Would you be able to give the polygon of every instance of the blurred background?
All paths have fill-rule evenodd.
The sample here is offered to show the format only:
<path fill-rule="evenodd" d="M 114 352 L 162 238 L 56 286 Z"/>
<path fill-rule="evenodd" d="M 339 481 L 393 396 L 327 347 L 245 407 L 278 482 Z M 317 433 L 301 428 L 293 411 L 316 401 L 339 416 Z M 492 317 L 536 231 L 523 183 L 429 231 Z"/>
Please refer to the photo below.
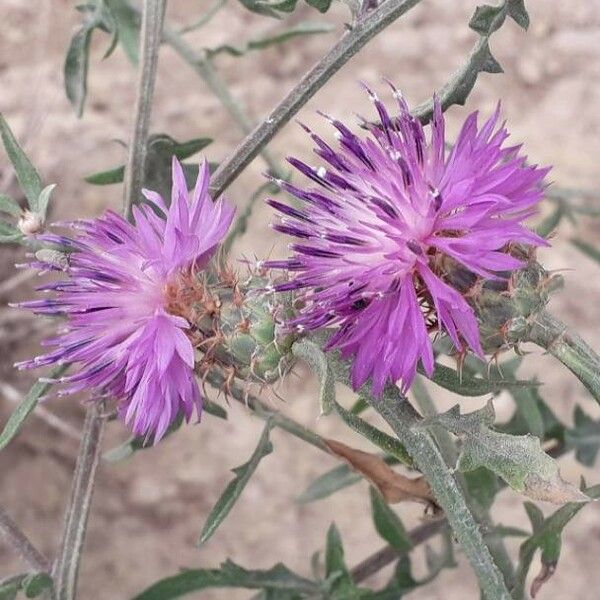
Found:
<path fill-rule="evenodd" d="M 195 548 L 195 540 L 207 514 L 231 476 L 230 469 L 246 461 L 254 448 L 263 424 L 241 405 L 232 403 L 227 422 L 206 415 L 201 425 L 185 427 L 157 447 L 116 465 L 101 464 L 81 575 L 81 599 L 122 600 L 181 567 L 215 566 L 227 556 L 246 567 L 266 568 L 281 560 L 300 573 L 309 573 L 311 553 L 323 548 L 327 526 L 335 520 L 343 536 L 349 566 L 383 546 L 372 525 L 366 483 L 360 483 L 317 503 L 302 505 L 294 501 L 314 478 L 336 465 L 336 461 L 276 430 L 272 434 L 275 452 L 264 461 L 227 520 L 204 548 Z M 2 0 L 0 7 L 0 108 L 47 183 L 58 182 L 51 220 L 97 215 L 107 207 L 120 208 L 121 186 L 95 187 L 83 182 L 84 176 L 124 163 L 125 149 L 113 140 L 127 140 L 131 128 L 136 73 L 121 49 L 102 61 L 109 37 L 96 33 L 92 43 L 87 109 L 78 120 L 63 91 L 62 66 L 69 41 L 81 18 L 73 3 L 62 0 Z M 600 161 L 600 0 L 529 0 L 531 26 L 528 34 L 510 21 L 492 38 L 492 51 L 506 73 L 481 76 L 465 108 L 454 107 L 447 113 L 452 134 L 467 114 L 476 108 L 489 115 L 500 98 L 514 141 L 523 141 L 532 162 L 555 165 L 549 178 L 562 186 L 597 189 Z M 371 106 L 356 82 L 361 79 L 378 88 L 381 75 L 391 78 L 413 104 L 427 99 L 463 61 L 477 36 L 466 25 L 477 3 L 464 0 L 427 0 L 378 37 L 333 78 L 301 112 L 298 118 L 325 136 L 330 134 L 317 108 L 352 122 L 354 113 L 369 114 Z M 18 438 L 0 454 L 0 502 L 47 556 L 55 553 L 77 449 L 77 435 L 85 410 L 73 399 L 49 399 L 43 407 L 60 418 L 61 431 L 41 417 L 30 417 Z M 343 5 L 335 5 L 325 17 L 301 3 L 289 22 L 316 19 L 336 24 L 337 32 L 292 40 L 288 44 L 239 57 L 218 55 L 215 65 L 254 120 L 266 114 L 335 40 L 349 14 Z M 181 141 L 194 137 L 215 138 L 205 152 L 210 161 L 220 161 L 244 136 L 195 72 L 166 46 L 160 56 L 152 132 L 164 132 Z M 34 373 L 17 373 L 11 363 L 39 353 L 38 342 L 54 325 L 6 307 L 6 303 L 32 297 L 34 281 L 12 266 L 24 259 L 21 247 L 0 246 L 0 425 L 34 381 Z M 552 311 L 598 347 L 599 287 L 598 266 L 567 243 L 572 227 L 564 221 L 550 249 L 539 254 L 546 267 L 563 271 L 567 287 L 552 300 Z M 557 573 L 538 596 L 543 599 L 597 599 L 600 586 L 600 506 L 585 508 L 567 529 Z M 276 391 L 265 395 L 273 405 L 326 436 L 362 446 L 334 416 L 319 419 L 315 383 L 301 365 Z M 522 373 L 540 375 L 544 395 L 557 414 L 569 423 L 575 402 L 597 417 L 599 411 L 580 386 L 559 363 L 532 348 Z M 234 0 L 229 2 L 207 27 L 186 36 L 195 49 L 242 41 L 275 23 L 249 12 Z M 434 584 L 412 594 L 415 599 L 463 600 L 479 598 L 473 574 L 458 551 L 459 568 L 444 571 Z M 272 210 L 259 204 L 253 215 L 249 231 L 233 250 L 237 257 L 261 257 L 282 252 L 268 226 Z M 275 157 L 310 156 L 310 141 L 294 122 L 281 131 L 269 148 Z M 528 528 L 520 497 L 505 490 L 498 497 L 494 513 L 498 522 Z M 265 163 L 257 158 L 226 195 L 240 207 L 260 184 Z M 169 0 L 167 20 L 180 25 L 194 21 L 209 5 L 208 0 Z M 598 469 L 585 469 L 569 455 L 561 461 L 563 477 L 575 482 L 584 474 L 589 484 L 599 483 Z M 7 157 L 0 152 L 0 191 L 18 197 L 18 189 Z M 20 564 L 0 540 L 0 578 L 18 572 Z M 423 517 L 421 507 L 404 504 L 396 507 L 408 528 L 417 525 Z M 106 450 L 128 437 L 126 429 L 113 422 L 106 433 Z M 202 599 L 249 598 L 251 592 L 204 591 Z M 431 388 L 440 408 L 450 406 L 457 399 Z M 501 417 L 510 414 L 511 399 L 500 395 L 496 403 Z M 581 221 L 580 233 L 592 240 L 594 223 Z M 479 408 L 486 399 L 462 400 L 464 410 Z"/>

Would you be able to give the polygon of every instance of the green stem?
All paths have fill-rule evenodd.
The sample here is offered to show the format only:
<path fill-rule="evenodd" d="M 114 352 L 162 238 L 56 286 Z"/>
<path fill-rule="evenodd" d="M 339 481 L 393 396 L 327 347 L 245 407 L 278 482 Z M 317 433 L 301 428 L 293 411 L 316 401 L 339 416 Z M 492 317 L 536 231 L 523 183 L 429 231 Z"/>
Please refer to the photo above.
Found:
<path fill-rule="evenodd" d="M 229 157 L 222 162 L 212 178 L 211 191 L 213 197 L 218 197 L 239 175 L 273 137 L 339 69 L 345 65 L 358 51 L 380 32 L 420 2 L 420 0 L 385 0 L 377 8 L 370 12 L 349 31 L 345 33 L 324 57 L 312 68 L 271 112 L 266 119 L 251 132 L 232 153 Z"/>
<path fill-rule="evenodd" d="M 545 349 L 570 369 L 590 392 L 596 401 L 600 403 L 600 358 L 592 348 L 576 333 L 569 330 L 567 326 L 547 312 L 541 312 L 536 317 L 529 335 L 528 340 Z"/>
<path fill-rule="evenodd" d="M 479 581 L 481 589 L 488 600 L 509 600 L 511 596 L 506 586 L 501 572 L 495 563 L 485 542 L 479 527 L 468 506 L 459 485 L 447 466 L 433 439 L 425 430 L 415 427 L 418 423 L 418 416 L 406 399 L 402 397 L 397 388 L 389 386 L 380 398 L 371 397 L 370 401 L 372 405 L 386 421 L 411 454 L 416 465 L 426 478 L 439 504 L 444 511 L 448 522 L 471 564 Z"/>
<path fill-rule="evenodd" d="M 501 572 L 508 587 L 512 588 L 515 578 L 515 570 L 503 540 L 499 535 L 485 536 L 485 541 L 492 556 Z M 458 453 L 455 442 L 448 431 L 440 426 L 431 426 L 430 431 L 432 436 L 435 440 L 446 463 L 449 468 L 454 468 L 458 458 Z M 493 531 L 494 525 L 489 511 L 473 498 L 469 496 L 465 477 L 460 473 L 456 473 L 457 481 L 465 495 L 469 508 L 484 531 Z M 415 401 L 425 417 L 433 417 L 438 413 L 435 404 L 423 382 L 422 377 L 417 377 L 413 383 L 411 389 Z"/>
<path fill-rule="evenodd" d="M 133 130 L 129 146 L 129 151 L 124 183 L 123 213 L 126 218 L 130 217 L 133 204 L 139 199 L 144 179 L 147 145 L 153 97 L 155 84 L 159 50 L 162 36 L 164 13 L 166 0 L 144 0 L 140 37 L 140 61 L 135 108 L 135 117 Z"/>
<path fill-rule="evenodd" d="M 87 411 L 82 433 L 82 438 L 72 485 L 71 497 L 67 508 L 60 555 L 54 567 L 54 575 L 56 595 L 56 600 L 73 600 L 76 596 L 78 574 L 91 504 L 96 472 L 100 457 L 101 441 L 104 429 L 105 419 L 101 414 L 103 403 L 94 403 Z"/>

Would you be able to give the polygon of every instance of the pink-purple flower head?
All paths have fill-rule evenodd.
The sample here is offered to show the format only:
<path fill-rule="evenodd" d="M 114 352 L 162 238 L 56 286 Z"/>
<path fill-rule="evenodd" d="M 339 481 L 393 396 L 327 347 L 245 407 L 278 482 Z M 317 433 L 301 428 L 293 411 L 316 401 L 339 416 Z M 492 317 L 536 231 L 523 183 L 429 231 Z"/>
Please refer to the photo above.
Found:
<path fill-rule="evenodd" d="M 353 356 L 352 383 L 358 389 L 371 377 L 374 394 L 380 394 L 387 382 L 399 382 L 405 391 L 413 381 L 419 362 L 428 375 L 434 370 L 434 359 L 430 332 L 441 331 L 448 335 L 459 352 L 469 349 L 482 356 L 476 315 L 461 293 L 449 285 L 439 267 L 441 256 L 449 257 L 483 278 L 496 278 L 523 265 L 506 250 L 510 242 L 538 246 L 546 243 L 522 224 L 534 211 L 543 194 L 542 180 L 549 170 L 527 165 L 519 146 L 504 147 L 508 132 L 499 121 L 499 109 L 479 128 L 475 112 L 467 118 L 452 149 L 447 151 L 444 116 L 436 98 L 429 140 L 420 122 L 410 115 L 406 102 L 392 86 L 400 114 L 393 119 L 375 94 L 367 90 L 380 118 L 380 126 L 369 126 L 370 134 L 360 138 L 338 120 L 327 117 L 333 126 L 340 146 L 336 149 L 307 129 L 324 164 L 314 168 L 293 157 L 288 161 L 317 186 L 302 188 L 280 181 L 281 187 L 304 203 L 302 208 L 293 208 L 273 199 L 268 202 L 283 215 L 273 229 L 297 238 L 290 259 L 265 263 L 267 267 L 287 269 L 292 279 L 275 287 L 276 291 L 297 290 L 303 309 L 288 325 L 304 331 L 328 326 L 336 329 L 328 344 L 328 349 L 339 349 L 344 357 Z"/>
<path fill-rule="evenodd" d="M 98 396 L 111 396 L 118 399 L 121 416 L 131 427 L 134 433 L 158 441 L 180 413 L 189 421 L 194 411 L 200 416 L 202 398 L 194 373 L 194 348 L 188 336 L 190 324 L 169 307 L 169 286 L 206 265 L 230 226 L 235 210 L 222 200 L 213 203 L 208 193 L 209 173 L 206 161 L 201 165 L 195 189 L 190 199 L 181 165 L 174 158 L 172 196 L 169 207 L 156 192 L 143 190 L 148 203 L 133 208 L 134 224 L 111 211 L 99 218 L 67 224 L 73 232 L 72 237 L 49 234 L 37 236 L 42 243 L 55 244 L 68 251 L 67 260 L 43 259 L 51 254 L 40 252 L 32 266 L 42 270 L 64 271 L 67 278 L 38 288 L 51 294 L 51 298 L 20 304 L 41 314 L 66 316 L 66 328 L 43 344 L 54 348 L 49 353 L 19 364 L 21 368 L 70 363 L 75 365 L 73 373 L 61 379 L 63 395 L 91 389 Z"/>

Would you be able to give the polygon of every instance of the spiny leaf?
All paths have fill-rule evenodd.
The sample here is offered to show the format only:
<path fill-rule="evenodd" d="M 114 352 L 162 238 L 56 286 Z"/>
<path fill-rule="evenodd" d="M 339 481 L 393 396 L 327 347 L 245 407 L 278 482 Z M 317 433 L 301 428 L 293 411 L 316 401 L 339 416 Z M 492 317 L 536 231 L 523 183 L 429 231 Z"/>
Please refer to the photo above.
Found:
<path fill-rule="evenodd" d="M 338 441 L 330 439 L 325 439 L 326 444 L 332 454 L 347 462 L 351 467 L 362 475 L 376 487 L 387 502 L 392 503 L 409 500 L 423 503 L 434 510 L 437 510 L 437 506 L 428 483 L 423 476 L 412 478 L 407 477 L 395 471 L 379 456 L 350 447 Z"/>
<path fill-rule="evenodd" d="M 311 371 L 318 376 L 320 383 L 320 390 L 319 397 L 322 415 L 327 415 L 332 412 L 335 401 L 335 378 L 331 367 L 325 354 L 319 345 L 314 342 L 307 339 L 304 339 L 294 343 L 292 350 L 294 356 L 303 360 L 307 363 Z"/>
<path fill-rule="evenodd" d="M 7 446 L 10 442 L 18 433 L 22 427 L 26 419 L 35 408 L 39 400 L 51 387 L 52 383 L 37 381 L 31 388 L 27 395 L 11 414 L 0 436 L 0 450 Z M 60 365 L 51 371 L 49 375 L 50 379 L 59 378 L 65 371 L 69 365 Z"/>
<path fill-rule="evenodd" d="M 272 424 L 268 420 L 256 448 L 248 462 L 233 469 L 236 476 L 228 485 L 221 496 L 216 503 L 206 521 L 201 532 L 198 543 L 200 545 L 206 542 L 214 533 L 218 527 L 223 521 L 241 495 L 245 487 L 262 459 L 273 451 L 273 447 L 269 439 L 269 434 Z"/>
<path fill-rule="evenodd" d="M 509 379 L 486 377 L 477 377 L 464 371 L 462 374 L 449 367 L 436 363 L 434 372 L 429 378 L 420 367 L 419 372 L 441 387 L 448 390 L 463 396 L 473 397 L 485 395 L 497 392 L 505 389 L 522 388 L 526 388 L 538 385 L 529 381 L 522 381 L 513 379 Z"/>
<path fill-rule="evenodd" d="M 425 420 L 425 426 L 430 422 L 437 422 L 455 434 L 464 436 L 464 442 L 457 466 L 460 471 L 469 471 L 482 467 L 488 468 L 504 479 L 512 488 L 536 500 L 541 500 L 561 504 L 568 502 L 585 502 L 589 499 L 574 486 L 561 478 L 556 462 L 542 450 L 539 439 L 529 435 L 517 436 L 497 432 L 490 429 L 496 418 L 491 400 L 484 408 L 461 416 L 458 405 L 447 412 L 432 419 Z"/>
<path fill-rule="evenodd" d="M 328 23 L 318 22 L 306 21 L 280 31 L 273 32 L 252 40 L 250 40 L 241 45 L 236 45 L 224 44 L 211 49 L 205 50 L 210 58 L 220 53 L 224 53 L 237 57 L 242 56 L 250 51 L 264 49 L 274 45 L 278 45 L 287 42 L 296 37 L 328 33 L 334 30 L 334 26 Z"/>
<path fill-rule="evenodd" d="M 519 25 L 524 29 L 527 30 L 529 26 L 530 22 L 529 16 L 525 6 L 524 0 L 507 0 L 508 13 L 511 18 Z"/>
<path fill-rule="evenodd" d="M 477 7 L 469 23 L 469 27 L 478 33 L 482 36 L 488 36 L 501 27 L 504 22 L 506 14 L 506 7 L 502 4 L 497 6 L 483 5 Z"/>
<path fill-rule="evenodd" d="M 140 594 L 135 596 L 132 600 L 170 600 L 209 588 L 239 588 L 248 589 L 285 590 L 308 594 L 315 594 L 320 590 L 317 583 L 297 575 L 280 563 L 268 570 L 247 570 L 230 561 L 221 564 L 221 569 L 189 569 L 155 583 Z"/>
<path fill-rule="evenodd" d="M 379 492 L 374 488 L 370 486 L 371 513 L 376 530 L 381 537 L 396 550 L 400 553 L 407 552 L 412 548 L 412 543 L 400 519 L 397 515 L 388 505 L 383 499 Z"/>
<path fill-rule="evenodd" d="M 32 212 L 38 213 L 38 199 L 43 188 L 41 179 L 37 171 L 18 143 L 2 114 L 0 114 L 0 134 L 7 154 L 12 164 L 21 187 L 28 201 L 29 207 Z"/>
<path fill-rule="evenodd" d="M 535 554 L 538 548 L 541 552 L 542 564 L 542 571 L 531 591 L 532 596 L 536 596 L 540 586 L 547 578 L 548 570 L 554 571 L 560 555 L 561 538 L 564 528 L 581 509 L 584 505 L 580 503 L 569 503 L 559 509 L 546 519 L 538 508 L 530 503 L 526 503 L 526 509 L 533 525 L 533 534 L 521 544 L 519 551 L 519 563 L 515 578 L 515 585 L 513 591 L 513 598 L 524 598 L 526 579 Z M 600 497 L 600 486 L 595 486 L 585 490 L 585 496 L 596 499 Z"/>
<path fill-rule="evenodd" d="M 565 431 L 565 442 L 567 447 L 575 449 L 576 459 L 581 463 L 589 467 L 593 467 L 600 448 L 600 422 L 593 420 L 582 410 L 580 406 L 576 406 L 574 413 L 574 427 Z"/>

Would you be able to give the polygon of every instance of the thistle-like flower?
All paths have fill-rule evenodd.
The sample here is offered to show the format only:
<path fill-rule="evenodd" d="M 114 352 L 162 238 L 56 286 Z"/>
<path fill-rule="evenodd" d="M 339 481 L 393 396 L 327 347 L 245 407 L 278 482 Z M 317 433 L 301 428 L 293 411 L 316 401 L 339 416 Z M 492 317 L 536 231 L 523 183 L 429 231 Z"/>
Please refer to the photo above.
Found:
<path fill-rule="evenodd" d="M 430 332 L 439 331 L 448 335 L 459 352 L 471 351 L 482 355 L 477 319 L 465 297 L 445 277 L 444 266 L 453 260 L 481 278 L 501 278 L 524 264 L 509 253 L 509 244 L 543 245 L 547 243 L 522 224 L 532 214 L 543 193 L 542 180 L 549 170 L 527 165 L 519 146 L 503 147 L 509 133 L 499 121 L 499 109 L 478 129 L 476 112 L 467 118 L 452 150 L 446 150 L 445 123 L 440 105 L 436 98 L 429 142 L 419 121 L 411 115 L 402 95 L 391 86 L 400 114 L 393 119 L 375 93 L 367 90 L 380 118 L 379 126 L 365 124 L 371 133 L 362 139 L 339 121 L 326 116 L 335 129 L 340 148 L 336 150 L 305 127 L 316 144 L 315 153 L 328 164 L 314 168 L 293 157 L 288 162 L 318 185 L 305 189 L 280 181 L 278 185 L 303 202 L 304 208 L 294 208 L 272 199 L 268 202 L 284 216 L 273 228 L 300 240 L 291 247 L 295 254 L 286 260 L 269 261 L 265 267 L 287 269 L 292 275 L 290 281 L 275 286 L 276 291 L 297 290 L 301 312 L 287 324 L 300 330 L 312 330 L 326 326 L 336 329 L 328 343 L 328 349 L 339 349 L 345 358 L 353 355 L 352 384 L 357 389 L 372 377 L 373 392 L 380 395 L 387 381 L 400 382 L 404 391 L 412 384 L 419 361 L 428 375 L 434 370 L 434 359 Z"/>
<path fill-rule="evenodd" d="M 181 412 L 188 421 L 195 410 L 200 415 L 202 399 L 194 373 L 194 348 L 188 334 L 190 323 L 169 306 L 169 289 L 177 284 L 177 279 L 204 268 L 231 224 L 234 209 L 222 200 L 213 203 L 208 193 L 209 175 L 207 162 L 201 166 L 193 195 L 190 199 L 181 165 L 173 159 L 173 182 L 171 203 L 168 207 L 158 193 L 143 190 L 148 204 L 133 207 L 134 225 L 111 211 L 96 219 L 68 223 L 74 233 L 72 237 L 50 234 L 36 236 L 41 243 L 58 246 L 62 252 L 47 250 L 38 252 L 32 266 L 41 270 L 64 271 L 66 278 L 37 288 L 52 294 L 52 298 L 19 304 L 43 315 L 65 315 L 67 325 L 57 336 L 44 342 L 55 349 L 44 355 L 17 365 L 20 369 L 72 362 L 76 370 L 59 381 L 64 384 L 61 395 L 92 389 L 96 396 L 110 396 L 119 400 L 119 412 L 135 434 L 158 441 Z"/>

